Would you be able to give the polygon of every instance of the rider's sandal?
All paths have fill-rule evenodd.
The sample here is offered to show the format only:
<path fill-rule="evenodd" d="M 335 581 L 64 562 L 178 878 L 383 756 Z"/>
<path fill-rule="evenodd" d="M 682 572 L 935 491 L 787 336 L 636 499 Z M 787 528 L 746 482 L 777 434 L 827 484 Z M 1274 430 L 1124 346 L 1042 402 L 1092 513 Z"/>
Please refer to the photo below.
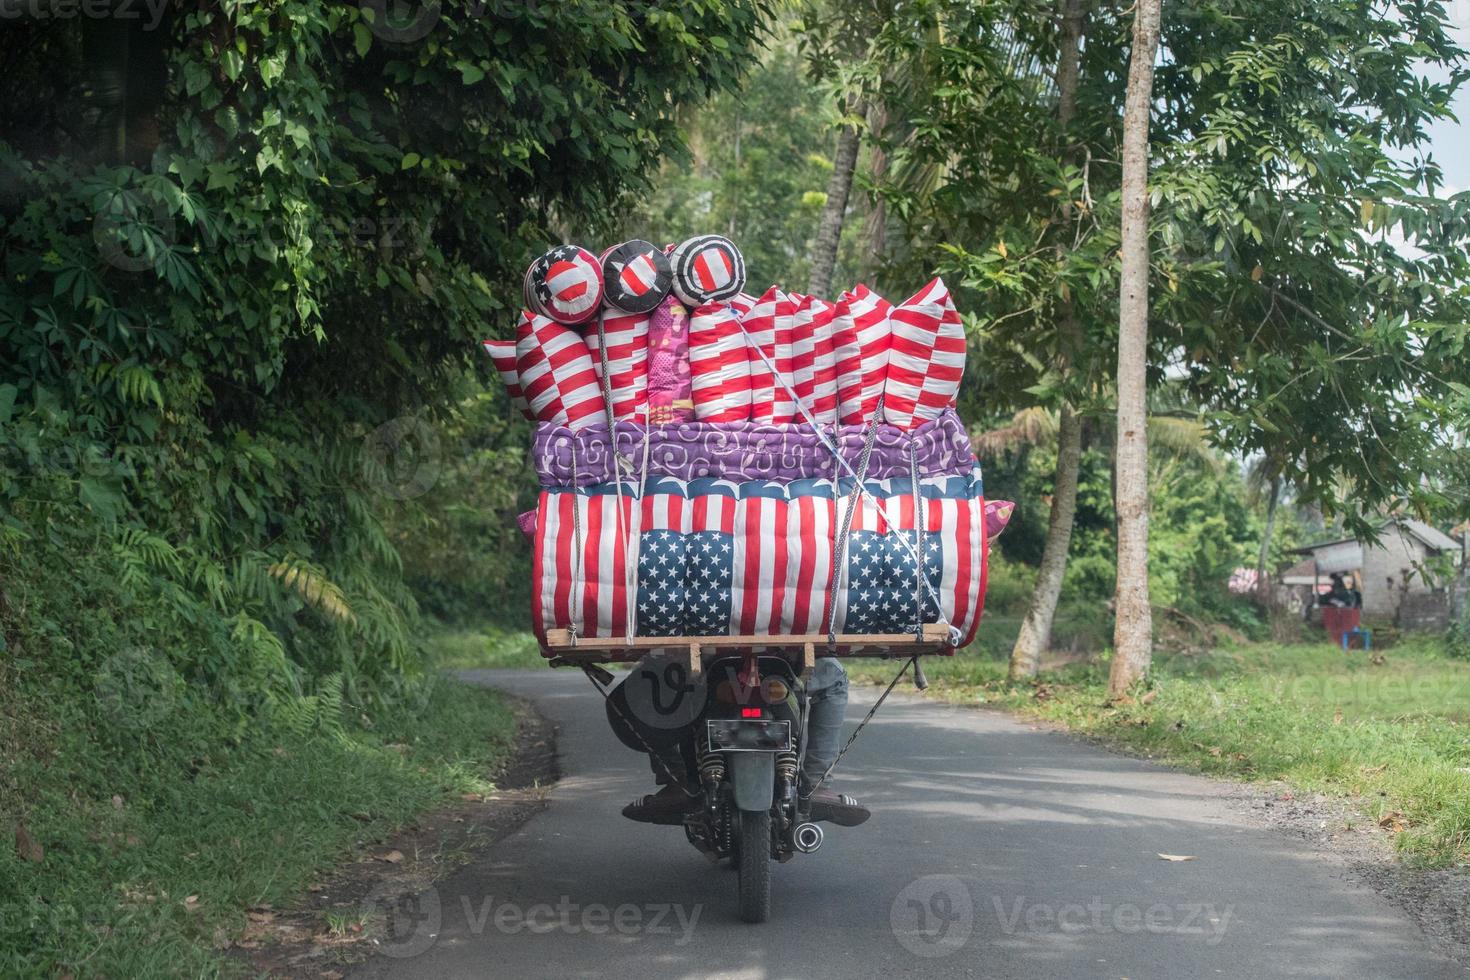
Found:
<path fill-rule="evenodd" d="M 810 812 L 812 821 L 827 821 L 840 826 L 849 827 L 857 826 L 868 820 L 871 815 L 870 811 L 859 804 L 855 798 L 844 794 L 840 795 L 828 790 L 819 790 L 810 797 Z"/>
<path fill-rule="evenodd" d="M 670 794 L 668 786 L 659 793 L 648 795 L 627 805 L 622 811 L 623 816 L 634 821 L 660 825 L 682 825 L 684 821 L 684 814 L 696 802 L 696 798 L 691 797 L 682 791 Z"/>

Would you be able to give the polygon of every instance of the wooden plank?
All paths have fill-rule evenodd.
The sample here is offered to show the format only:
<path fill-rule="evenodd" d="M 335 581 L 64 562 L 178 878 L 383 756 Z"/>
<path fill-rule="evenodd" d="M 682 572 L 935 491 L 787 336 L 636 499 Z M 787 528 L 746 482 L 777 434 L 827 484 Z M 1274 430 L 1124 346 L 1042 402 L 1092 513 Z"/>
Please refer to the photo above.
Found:
<path fill-rule="evenodd" d="M 622 637 L 574 638 L 569 630 L 547 630 L 546 647 L 559 653 L 577 651 L 629 651 L 662 648 L 675 649 L 697 644 L 705 652 L 715 649 L 742 647 L 786 648 L 804 649 L 808 645 L 826 645 L 828 637 L 824 634 L 634 637 L 631 642 Z M 915 652 L 913 648 L 927 646 L 949 646 L 949 628 L 939 624 L 926 624 L 922 634 L 838 634 L 836 644 L 840 647 L 894 647 L 893 655 Z"/>
<path fill-rule="evenodd" d="M 809 681 L 814 671 L 816 659 L 815 649 L 815 644 L 811 643 L 806 643 L 803 647 L 803 654 L 800 675 L 803 681 Z"/>
<path fill-rule="evenodd" d="M 688 677 L 693 678 L 702 672 L 701 644 L 692 642 L 685 650 L 686 657 L 685 664 Z"/>

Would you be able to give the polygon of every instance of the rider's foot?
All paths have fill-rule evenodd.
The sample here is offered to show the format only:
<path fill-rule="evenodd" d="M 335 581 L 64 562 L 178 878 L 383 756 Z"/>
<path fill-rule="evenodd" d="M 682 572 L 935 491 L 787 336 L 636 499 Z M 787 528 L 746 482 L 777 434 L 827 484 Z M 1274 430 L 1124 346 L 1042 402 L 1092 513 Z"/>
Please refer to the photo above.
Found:
<path fill-rule="evenodd" d="M 667 825 L 676 825 L 683 824 L 683 814 L 697 804 L 698 798 L 690 796 L 682 787 L 675 785 L 665 785 L 658 793 L 646 796 L 626 806 L 622 812 L 623 816 L 639 822 Z"/>
<path fill-rule="evenodd" d="M 828 821 L 840 826 L 849 827 L 857 826 L 865 822 L 872 815 L 868 809 L 860 805 L 856 799 L 850 796 L 837 794 L 830 790 L 819 789 L 810 796 L 810 812 L 812 821 Z"/>

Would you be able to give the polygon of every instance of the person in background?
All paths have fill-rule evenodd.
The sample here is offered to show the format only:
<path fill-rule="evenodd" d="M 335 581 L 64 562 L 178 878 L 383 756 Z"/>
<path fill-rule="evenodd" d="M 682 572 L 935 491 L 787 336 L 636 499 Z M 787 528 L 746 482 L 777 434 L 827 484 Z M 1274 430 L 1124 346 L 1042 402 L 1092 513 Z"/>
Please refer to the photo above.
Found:
<path fill-rule="evenodd" d="M 1332 573 L 1330 579 L 1332 584 L 1329 592 L 1321 596 L 1318 605 L 1336 608 L 1355 608 L 1361 604 L 1361 594 L 1359 593 L 1355 603 L 1354 592 L 1347 589 L 1342 573 Z"/>

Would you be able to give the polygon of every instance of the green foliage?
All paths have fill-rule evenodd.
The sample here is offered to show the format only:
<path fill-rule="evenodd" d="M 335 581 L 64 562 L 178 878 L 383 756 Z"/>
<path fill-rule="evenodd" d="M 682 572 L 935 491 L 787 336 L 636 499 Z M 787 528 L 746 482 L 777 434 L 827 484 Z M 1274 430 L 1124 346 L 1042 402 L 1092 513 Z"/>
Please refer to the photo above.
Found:
<path fill-rule="evenodd" d="M 673 240 L 694 232 L 720 233 L 737 242 L 746 260 L 749 290 L 758 295 L 772 284 L 803 291 L 810 277 L 810 248 L 825 200 L 835 136 L 828 99 L 823 88 L 808 76 L 792 38 L 779 33 L 737 91 L 721 94 L 683 114 L 692 159 L 667 161 L 658 174 L 654 191 L 619 224 L 625 238 L 664 234 Z M 846 225 L 836 281 L 849 288 L 858 274 L 856 255 L 859 221 Z"/>
<path fill-rule="evenodd" d="M 1444 117 L 1470 63 L 1451 38 L 1442 4 L 1217 0 L 1166 9 L 1154 128 L 1153 382 L 1162 380 L 1167 363 L 1192 403 L 1206 409 L 1211 437 L 1240 455 L 1264 454 L 1296 489 L 1299 501 L 1344 514 L 1350 531 L 1368 528 L 1380 507 L 1407 506 L 1428 515 L 1466 512 L 1467 454 L 1452 436 L 1470 421 L 1470 358 L 1464 357 L 1470 195 L 1443 195 L 1439 171 L 1427 152 L 1426 127 Z M 963 284 L 977 362 L 961 400 L 977 413 L 1071 402 L 1093 417 L 1106 414 L 1116 334 L 1119 137 L 1130 12 L 1115 5 L 1089 3 L 1076 120 L 1065 134 L 1056 123 L 1057 8 L 1054 3 L 983 0 L 912 0 L 874 40 L 855 81 L 899 123 L 880 136 L 892 166 L 876 189 L 899 230 L 889 256 L 895 270 L 942 270 Z M 1424 81 L 1426 63 L 1449 80 Z"/>
<path fill-rule="evenodd" d="M 501 386 L 490 382 L 485 411 L 455 411 L 468 364 L 490 379 L 475 340 L 509 330 L 522 267 L 570 219 L 594 229 L 681 139 L 675 112 L 734 82 L 759 32 L 762 0 L 445 6 L 420 40 L 393 40 L 393 25 L 372 24 L 370 5 L 216 0 L 179 11 L 168 23 L 163 70 L 169 80 L 150 154 L 136 166 L 95 163 L 81 43 L 37 42 L 36 25 L 25 23 L 3 43 L 13 76 L 64 80 L 38 123 L 18 101 L 0 110 L 0 187 L 0 364 L 0 575 L 6 580 L 5 645 L 31 669 L 53 671 L 83 685 L 97 661 L 122 648 L 152 649 L 187 683 L 243 693 L 239 720 L 273 709 L 293 728 L 330 725 L 339 704 L 402 697 L 422 669 L 400 548 L 421 568 L 444 557 L 419 553 L 404 529 L 441 521 L 459 484 L 410 514 L 426 487 L 380 465 L 402 447 L 404 418 L 465 428 L 507 413 Z M 502 522 L 516 492 L 508 445 L 524 441 L 524 428 L 500 424 L 452 446 L 474 446 L 476 472 L 485 494 L 458 502 Z M 499 554 L 461 590 L 505 584 L 511 572 Z M 462 553 L 504 551 L 505 535 L 458 539 Z"/>
<path fill-rule="evenodd" d="M 8 832 L 16 821 L 45 849 L 41 863 L 25 862 L 10 845 L 0 850 L 0 976 L 48 978 L 62 975 L 128 977 L 240 975 L 242 968 L 217 952 L 220 929 L 229 936 L 246 927 L 245 910 L 265 903 L 283 907 L 296 901 L 308 883 L 364 841 L 375 841 L 426 809 L 492 788 L 488 777 L 506 760 L 517 724 L 511 706 L 498 694 L 447 684 L 426 685 L 413 703 L 400 705 L 326 738 L 304 702 L 282 723 L 241 732 L 238 742 L 221 742 L 216 731 L 234 716 L 213 692 L 150 668 L 140 659 L 124 668 L 116 659 L 100 675 L 96 700 L 55 679 L 18 683 L 12 674 L 0 699 L 0 805 Z M 315 705 L 340 715 L 342 705 Z"/>

